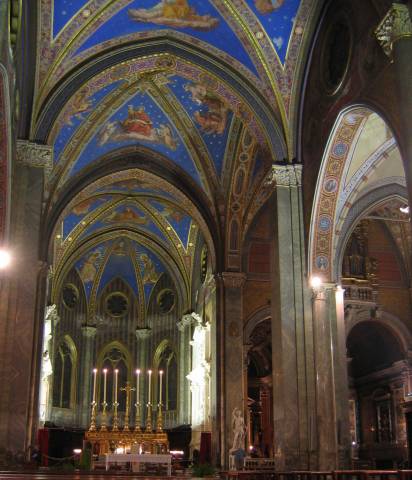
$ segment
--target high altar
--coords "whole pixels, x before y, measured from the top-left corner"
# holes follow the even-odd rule
[[[167,435],[163,430],[163,424],[162,407],[161,398],[157,408],[157,419],[155,429],[152,424],[152,405],[150,402],[150,386],[149,389],[149,400],[146,406],[147,410],[146,422],[143,432],[141,424],[141,406],[138,399],[135,404],[136,413],[134,426],[130,426],[129,422],[130,416],[131,393],[137,389],[131,387],[128,381],[125,387],[120,389],[126,393],[126,404],[123,428],[119,428],[117,393],[117,376],[115,371],[115,400],[113,404],[113,421],[110,428],[107,424],[107,408],[106,395],[102,404],[101,419],[100,426],[96,426],[97,406],[95,391],[95,387],[93,397],[90,428],[85,435],[85,440],[91,443],[92,451],[101,455],[116,451],[120,448],[123,453],[138,453],[163,454],[169,452],[169,444]],[[97,371],[95,369],[94,374],[95,380]]]

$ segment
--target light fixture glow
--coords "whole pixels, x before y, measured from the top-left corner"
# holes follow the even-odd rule
[[[403,207],[400,207],[399,209],[400,211],[405,214],[409,214],[409,206],[407,205]]]
[[[9,252],[5,250],[0,250],[0,269],[4,269],[8,267],[10,265],[11,261],[11,256]]]
[[[310,283],[312,288],[318,288],[322,285],[322,281],[320,277],[316,276],[312,277],[311,278]]]

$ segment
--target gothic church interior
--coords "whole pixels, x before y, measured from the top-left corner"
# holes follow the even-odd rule
[[[412,5],[411,1],[353,0],[3,0],[0,5],[0,244],[11,260],[0,272],[0,465],[6,462],[8,452],[26,454],[42,432],[68,431],[83,435],[92,425],[147,426],[148,419],[190,457],[206,438],[210,463],[227,468],[231,449],[235,447],[274,460],[277,469],[394,468],[406,465],[412,453],[412,266],[409,203],[412,193]],[[246,428],[240,437],[232,430],[235,418],[243,418]],[[124,389],[133,386],[130,399]]]

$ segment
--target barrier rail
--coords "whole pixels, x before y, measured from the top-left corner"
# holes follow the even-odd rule
[[[253,470],[223,471],[219,473],[222,480],[412,480],[412,470],[347,470],[325,471],[287,471],[285,472],[266,469],[262,470]]]

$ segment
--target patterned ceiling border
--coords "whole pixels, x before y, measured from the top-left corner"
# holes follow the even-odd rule
[[[340,113],[331,132],[322,162],[313,205],[309,249],[309,273],[320,276],[324,282],[335,281],[332,277],[334,259],[332,250],[333,244],[337,199],[342,186],[342,174],[347,161],[353,153],[354,141],[359,134],[366,118],[373,112],[365,107],[353,106]]]

